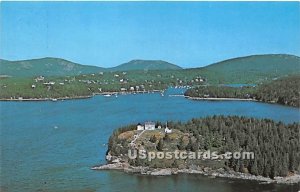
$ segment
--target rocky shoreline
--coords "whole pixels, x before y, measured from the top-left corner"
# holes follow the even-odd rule
[[[105,165],[95,166],[90,169],[95,170],[119,170],[123,171],[127,173],[132,173],[145,175],[158,176],[164,176],[180,174],[199,174],[207,176],[214,178],[217,177],[237,179],[252,180],[258,181],[267,184],[271,183],[284,184],[293,184],[300,183],[300,174],[295,174],[291,176],[285,177],[276,177],[273,179],[267,177],[251,175],[252,174],[236,172],[231,170],[226,170],[222,168],[215,170],[208,167],[197,167],[180,169],[176,168],[152,168],[139,166],[137,167],[132,166],[127,163],[115,162],[117,163],[103,164]]]

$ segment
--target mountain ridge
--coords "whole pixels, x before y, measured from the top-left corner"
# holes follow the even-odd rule
[[[178,66],[165,61],[159,60],[142,60],[140,59],[132,60],[126,63],[124,63],[115,67],[107,68],[89,65],[84,65],[70,61],[65,59],[50,57],[41,58],[26,60],[11,61],[3,59],[0,59],[0,75],[7,75],[15,77],[28,77],[40,75],[49,76],[77,75],[84,74],[96,73],[101,72],[126,71],[139,70],[164,70],[183,69]]]
[[[104,68],[90,65],[84,65],[64,59],[52,57],[40,58],[27,60],[11,61],[3,59],[0,59],[0,75],[6,75],[16,77],[28,77],[41,75],[48,76],[54,76],[77,75],[104,72],[126,71],[141,70],[183,70],[181,67],[163,60],[149,60],[135,59],[117,66],[108,68]],[[228,59],[202,67],[192,68],[186,70],[199,70],[208,71],[214,75],[224,75],[224,73],[236,73],[237,76],[247,72],[249,73],[262,72],[290,73],[296,70],[300,71],[300,57],[295,55],[287,54],[264,54],[260,55],[252,55]]]
[[[181,69],[183,68],[179,66],[162,60],[147,60],[139,59],[135,59],[125,63],[121,64],[115,67],[108,68],[109,71],[132,70],[165,70],[169,69],[170,70]]]

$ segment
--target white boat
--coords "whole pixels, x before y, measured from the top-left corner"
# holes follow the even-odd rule
[[[110,94],[106,94],[102,96],[108,97],[112,96]]]
[[[53,100],[52,98],[52,101],[56,101],[58,100],[54,98]]]

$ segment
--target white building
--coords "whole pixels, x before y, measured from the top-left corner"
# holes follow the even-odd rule
[[[165,129],[165,133],[172,133],[172,129],[169,129],[167,126]]]
[[[43,81],[44,80],[44,76],[39,76],[35,78],[36,83],[38,81]]]
[[[144,123],[144,127],[143,125],[139,123],[137,126],[137,130],[154,130],[156,129],[155,126],[155,122],[148,121]],[[169,129],[166,123],[166,128],[164,130],[165,133],[172,133],[172,129]],[[158,126],[157,129],[163,129],[162,128],[162,126]]]
[[[137,130],[144,130],[144,126],[143,126],[140,124],[137,125]]]
[[[45,85],[54,85],[56,83],[52,81],[49,82],[43,83]]]
[[[145,123],[145,130],[155,130],[155,123],[150,121],[146,122]]]

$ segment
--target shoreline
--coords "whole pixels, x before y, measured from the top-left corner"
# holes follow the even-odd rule
[[[165,91],[163,90],[153,90],[149,91],[143,91],[125,92],[116,92],[118,91],[113,92],[109,92],[93,93],[92,95],[82,96],[65,97],[49,98],[20,98],[22,99],[16,98],[0,98],[0,101],[60,101],[64,100],[81,99],[86,99],[91,98],[97,95],[109,95],[124,94],[136,94],[151,93],[155,93]]]
[[[281,184],[296,184],[300,182],[300,174],[295,174],[291,176],[283,177],[276,177],[273,179],[267,177],[259,176],[252,175],[248,173],[244,173],[236,172],[231,170],[227,171],[223,168],[218,169],[213,171],[210,167],[199,168],[201,167],[179,169],[177,168],[152,168],[139,166],[137,167],[132,166],[127,163],[123,163],[117,162],[119,163],[114,163],[97,166],[92,167],[91,170],[118,170],[127,173],[146,175],[153,176],[167,176],[181,174],[198,174],[214,178],[218,177],[223,178],[235,179],[252,180],[260,182],[263,184],[268,184],[272,183]]]
[[[245,101],[258,102],[268,104],[275,104],[283,106],[291,107],[295,108],[299,108],[299,107],[291,105],[284,104],[278,103],[277,103],[274,101],[265,101],[249,98],[250,99],[236,98],[219,98],[207,97],[208,98],[199,97],[184,96],[184,95],[182,96],[186,98],[186,99],[193,100],[198,100],[215,101]],[[178,95],[173,95],[176,96],[180,96]]]
[[[165,90],[153,90],[149,91],[144,91],[124,92],[116,92],[118,91],[111,92],[93,93],[92,95],[82,96],[65,97],[49,98],[21,98],[23,99],[15,98],[0,98],[0,101],[46,101],[63,100],[80,99],[84,99],[91,98],[97,95],[108,95],[125,94],[136,94],[153,93],[162,92]],[[193,97],[182,95],[169,95],[169,97],[184,97],[191,100],[200,100],[219,101],[259,101],[255,99],[251,99],[231,98],[211,98],[213,97],[207,98],[197,97]]]
[[[80,96],[70,97],[66,97],[50,98],[27,98],[23,99],[25,98],[20,99],[16,98],[17,99],[10,99],[0,98],[0,101],[60,101],[65,100],[80,99],[87,99],[92,97],[94,97],[89,95],[87,96]]]
[[[83,99],[87,99],[95,97],[93,96],[102,95],[102,96],[109,95],[111,96],[116,95],[136,94],[156,93],[160,92],[162,93],[167,89],[165,89],[161,90],[137,91],[132,92],[126,91],[128,92],[120,91],[121,92],[116,91],[110,92],[92,93],[92,95],[82,96],[65,97],[49,98],[25,98],[27,99],[21,98],[23,99],[15,98],[0,98],[0,102],[2,101],[6,102],[13,101],[21,102],[22,101],[57,101]],[[222,98],[206,97],[208,98],[200,97],[196,97],[186,96],[182,94],[172,94],[167,96],[172,97],[183,97],[190,100],[197,100],[216,101],[245,101],[260,102],[268,104],[276,104],[290,107],[299,108],[299,107],[271,102],[266,102],[254,99],[248,98],[250,99],[234,98]]]
[[[222,98],[206,97],[199,97],[183,96],[186,98],[192,100],[202,100],[217,101],[253,101],[258,102],[259,100],[248,98],[250,99],[236,98]]]

